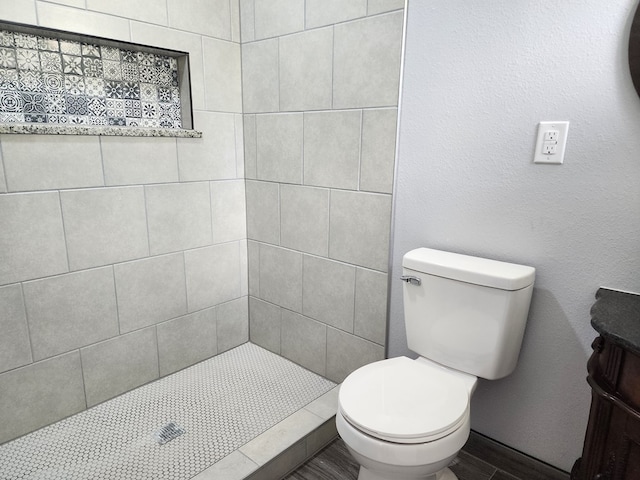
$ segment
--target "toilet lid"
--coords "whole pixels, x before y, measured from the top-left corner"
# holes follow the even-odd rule
[[[423,443],[443,437],[456,430],[464,422],[469,406],[469,393],[464,384],[445,371],[425,365],[405,357],[398,357],[373,363],[360,368],[347,377],[341,387],[339,394],[340,409],[344,417],[357,428],[375,437],[398,443]]]

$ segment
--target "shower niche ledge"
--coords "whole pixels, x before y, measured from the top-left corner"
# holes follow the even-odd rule
[[[193,129],[193,122],[188,53],[33,26],[1,21],[0,26],[0,134],[91,135],[198,138],[203,134]]]

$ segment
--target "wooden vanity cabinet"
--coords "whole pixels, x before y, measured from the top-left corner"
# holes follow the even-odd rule
[[[600,289],[596,296],[597,300],[592,309],[592,325],[600,334],[592,344],[593,352],[587,364],[588,375],[587,380],[592,390],[592,400],[582,457],[576,461],[571,473],[571,480],[640,480],[640,351],[636,336],[640,334],[640,295],[605,289]],[[625,315],[625,318],[616,318],[615,315]]]

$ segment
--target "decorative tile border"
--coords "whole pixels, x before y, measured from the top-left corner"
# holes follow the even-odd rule
[[[112,46],[113,42],[100,43],[98,38],[94,42],[69,40],[66,33],[54,39],[55,32],[43,30],[46,36],[9,30],[0,27],[0,127],[7,133],[42,133],[40,129],[7,127],[46,125],[72,128],[69,130],[52,130],[57,134],[80,134],[76,127],[129,127],[126,129],[182,130],[182,106],[178,57],[165,55],[156,50],[152,53],[128,44],[123,48]],[[104,130],[101,134],[123,134]]]

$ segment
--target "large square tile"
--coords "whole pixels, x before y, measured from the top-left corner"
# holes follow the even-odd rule
[[[366,16],[367,12],[367,0],[306,0],[306,29],[343,22],[350,20]]]
[[[354,318],[355,280],[356,269],[352,266],[326,259],[304,255],[303,263],[303,311],[304,315],[349,332],[353,332]]]
[[[284,111],[293,111],[330,109],[332,105],[332,73],[333,51],[333,28],[322,28],[280,38],[279,49],[280,109]]]
[[[303,116],[300,112],[295,114],[278,114],[256,115],[257,179],[263,180],[298,184],[302,183],[303,151]]]
[[[139,0],[135,8],[131,8],[131,5],[128,0],[86,0],[86,9],[106,13],[120,17],[130,18],[155,24],[167,25],[167,11],[163,4],[159,7],[157,0]],[[84,8],[83,2],[79,2],[80,8]]]
[[[405,0],[368,0],[368,5],[367,7],[368,11],[368,15],[373,15],[385,12],[401,9],[405,7]]]
[[[388,265],[389,233],[391,217],[391,196],[387,195],[333,190],[331,194],[329,257],[335,259],[340,260],[381,271],[387,271]]]
[[[386,331],[388,276],[387,274],[361,268],[357,268],[356,272],[354,333],[359,336],[384,346]]]
[[[281,242],[282,246],[309,253],[324,256],[328,256],[329,216],[329,190],[325,189],[302,186],[282,185],[280,191],[281,203],[280,207],[281,221]]]
[[[216,320],[216,308],[210,308],[195,313],[180,317],[158,325],[157,330],[160,375],[165,376],[213,356],[217,353]]]
[[[8,191],[28,191],[99,186],[104,185],[100,147],[98,137],[87,136],[83,137],[75,136],[70,141],[68,136],[44,135],[2,135],[3,160],[5,169]]]
[[[210,196],[209,183],[195,183],[172,184],[145,186],[149,236],[150,252],[154,255],[204,246],[212,243],[212,236]]]
[[[185,257],[188,310],[192,312],[220,304],[240,297],[241,289],[240,249],[238,241],[188,251],[184,253]]]
[[[0,373],[15,368],[31,363],[32,359],[29,335],[22,291],[21,286],[17,284],[4,287],[0,287],[0,330],[2,334],[0,337]]]
[[[205,98],[207,110],[211,110],[227,112],[242,112],[242,98],[241,63],[240,44],[203,37],[204,68],[205,76]]]
[[[384,106],[392,106],[398,104],[399,83],[403,29],[403,12],[388,14],[336,25],[335,29],[333,101],[333,108],[350,108]]]
[[[265,300],[297,312],[302,313],[302,254],[289,250],[262,244],[260,248],[260,265],[259,269],[260,297]]]
[[[247,224],[247,234],[249,239],[275,244],[279,244],[280,240],[279,186],[277,183],[250,181],[246,181]]]
[[[362,144],[362,151],[360,177],[360,190],[385,193],[391,193],[393,188],[393,182],[395,158],[396,132],[397,109],[375,109],[363,111]]]
[[[281,338],[281,329],[282,315],[280,307],[250,296],[249,303],[249,323],[250,341],[262,347],[275,353],[280,354]]]
[[[277,38],[258,42],[243,44],[242,49],[242,72],[243,108],[245,113],[274,112],[279,111],[279,91],[278,42]]]
[[[248,297],[244,296],[240,298],[217,306],[217,340],[218,352],[221,353],[249,341],[249,318]]]
[[[356,190],[358,186],[360,151],[361,111],[333,111],[331,112],[313,112],[304,114],[304,185],[311,185]]]
[[[230,3],[226,0],[194,0],[190,1],[187,9],[183,0],[167,0],[167,5],[169,21],[169,25],[177,29],[198,33],[209,36],[227,40],[231,40],[231,18]]]
[[[234,451],[215,464],[198,474],[193,480],[218,480],[222,479],[229,480],[244,480],[246,476],[258,469],[258,465],[239,451]]]
[[[260,39],[278,36],[303,30],[304,28],[304,16],[305,2],[302,0],[254,0],[254,6],[255,38]]]
[[[245,185],[244,180],[234,180],[230,181],[226,181],[210,182],[211,198],[213,237],[213,243],[221,243],[230,241],[243,239],[247,237],[246,224],[246,206]]]
[[[326,367],[326,333],[327,329],[326,325],[304,316],[287,310],[282,310],[281,355],[306,368],[320,375],[325,375]]]
[[[111,137],[105,136],[100,138],[104,167],[105,181],[106,185],[130,185],[174,182],[178,182],[177,147],[175,138],[139,137]]]
[[[187,313],[184,256],[180,253],[150,258],[116,265],[114,267],[119,317],[120,333],[125,333],[164,321]]]
[[[0,444],[4,442],[84,410],[86,406],[83,386],[80,356],[76,351],[8,372],[0,375],[0,425]]]
[[[118,335],[117,309],[112,267],[104,267],[24,283],[23,285],[34,359],[39,360],[75,349]]]
[[[372,343],[350,334],[337,329],[329,328],[327,334],[327,366],[326,377],[337,383],[341,382],[352,372],[364,365],[380,360],[384,359],[384,349],[382,346]]]
[[[206,112],[195,111],[194,116],[194,128],[203,132],[202,138],[177,138],[178,152],[178,160],[180,180],[184,182],[189,181],[229,179],[233,179],[237,177],[235,125],[235,115],[226,113]]]
[[[152,327],[117,337],[113,339],[81,349],[82,364],[87,402],[87,406],[92,406],[158,378],[159,374],[156,329]]]
[[[62,273],[68,271],[68,265],[59,195],[56,191],[44,193],[14,194],[0,195],[0,266],[0,285]]]
[[[63,191],[60,195],[71,271],[120,262],[147,256],[149,251],[144,191],[142,187],[119,187],[111,188]]]

